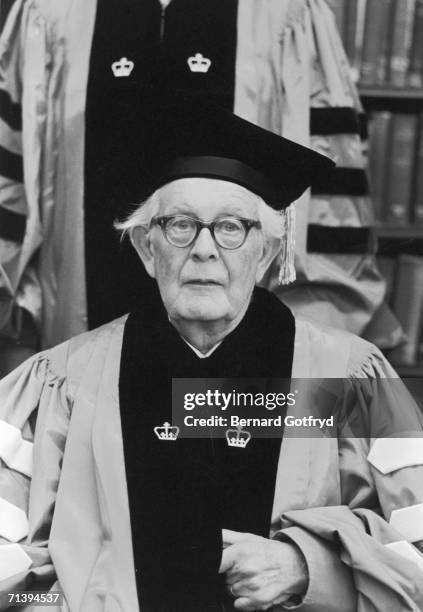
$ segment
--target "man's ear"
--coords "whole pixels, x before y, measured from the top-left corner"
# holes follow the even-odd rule
[[[265,240],[263,247],[262,254],[259,261],[256,272],[256,283],[259,283],[268,269],[270,265],[275,258],[279,252],[281,248],[281,242],[275,239],[273,240]]]
[[[141,226],[136,226],[131,233],[131,241],[140,258],[143,263],[146,270],[150,277],[155,278],[154,253],[152,249],[148,230]]]

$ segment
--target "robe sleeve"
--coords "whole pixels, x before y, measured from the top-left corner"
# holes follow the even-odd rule
[[[293,0],[284,3],[274,0],[274,15],[280,15],[282,3],[288,6],[280,22],[282,26],[279,33],[280,53],[271,56],[273,79],[260,97],[260,119],[263,126],[332,158],[338,167],[312,187],[312,192],[306,192],[296,203],[295,265],[300,283],[284,286],[279,285],[278,276],[279,258],[275,261],[263,282],[296,312],[320,322],[347,330],[360,335],[368,333],[385,347],[394,346],[401,338],[400,326],[384,302],[385,283],[376,265],[373,234],[374,216],[368,181],[364,137],[363,110],[332,12],[325,0]]]
[[[338,441],[342,505],[289,511],[280,516],[282,529],[274,537],[292,540],[302,550],[307,562],[310,578],[308,590],[299,609],[328,612],[357,610],[361,612],[392,610],[411,611],[423,610],[423,527],[423,418],[420,410],[403,383],[377,348],[361,339],[356,339],[352,346],[348,373],[340,409],[342,416]]]
[[[42,186],[40,181],[42,161],[42,141],[46,127],[45,122],[47,101],[49,57],[47,51],[47,28],[35,2],[16,0],[12,6],[0,37],[0,296],[0,335],[15,339],[21,337],[24,311],[30,314],[33,321],[39,325],[41,318],[41,292],[37,269],[37,252],[42,240],[40,201]]]
[[[39,588],[44,591],[51,589],[57,591],[61,588],[55,581],[55,574],[48,548],[48,542],[66,437],[71,406],[65,378],[56,374],[52,371],[47,353],[42,353],[28,360],[0,382],[0,605],[0,610],[8,609],[10,603],[6,593]]]

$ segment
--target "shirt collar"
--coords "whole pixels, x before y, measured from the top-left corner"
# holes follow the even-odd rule
[[[195,353],[199,358],[203,359],[208,357],[216,350],[223,340],[220,341],[211,348],[207,353],[203,353],[198,349],[187,341],[186,339],[181,336],[181,337],[184,341]]]

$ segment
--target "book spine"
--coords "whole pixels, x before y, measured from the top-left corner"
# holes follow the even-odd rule
[[[408,79],[408,84],[412,87],[423,87],[423,0],[416,0],[414,25],[413,38],[411,47],[410,64]]]
[[[388,154],[390,130],[392,119],[392,113],[387,111],[383,111],[373,113],[370,118],[369,125],[369,163],[371,191],[376,217],[380,221],[384,207],[384,202],[386,195],[386,182],[388,162]]]
[[[397,279],[393,304],[393,310],[403,327],[406,337],[406,341],[391,352],[390,357],[394,363],[402,365],[416,365],[420,336],[422,328],[423,302],[423,258],[406,255],[400,255],[398,259],[397,272]]]
[[[385,81],[387,65],[388,31],[391,4],[391,0],[367,0],[364,37],[363,46],[361,68],[360,80],[362,84],[367,85],[381,84]]]
[[[397,113],[393,115],[390,132],[388,171],[386,179],[387,183],[386,203],[387,207],[385,220],[392,225],[407,225],[409,222],[411,202],[413,170],[415,159],[418,119],[417,115]]]
[[[394,0],[392,15],[391,46],[391,51],[389,73],[389,81],[392,86],[401,87],[406,85],[408,72],[412,38],[415,6],[415,0]]]
[[[418,144],[416,156],[414,177],[415,175],[414,205],[413,208],[413,222],[417,225],[421,227],[423,226],[423,114],[421,114],[419,118],[419,131]]]
[[[389,68],[391,44],[391,31],[390,27],[393,8],[393,0],[385,0],[387,1],[382,3],[384,4],[384,9],[381,13],[381,50],[377,61],[376,74],[376,85],[383,85],[388,82]]]
[[[355,56],[352,65],[351,77],[355,81],[359,81],[361,67],[363,46],[364,42],[365,30],[366,12],[367,0],[356,0],[356,8],[355,13],[356,17],[355,32]]]

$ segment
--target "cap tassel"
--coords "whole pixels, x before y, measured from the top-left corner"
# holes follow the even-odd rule
[[[296,219],[295,208],[295,204],[292,204],[288,207],[280,211],[281,216],[284,229],[284,233],[285,237],[282,249],[279,256],[279,277],[278,275],[279,284],[284,285],[288,285],[296,280],[295,263],[295,225]]]

